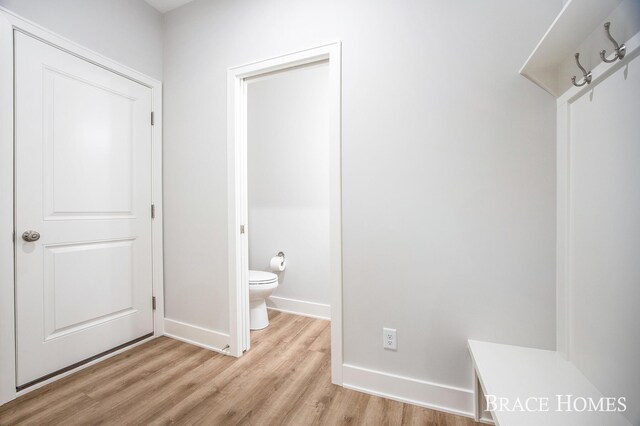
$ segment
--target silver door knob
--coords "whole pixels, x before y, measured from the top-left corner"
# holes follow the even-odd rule
[[[36,241],[40,239],[40,235],[39,233],[35,231],[29,230],[30,231],[25,231],[22,235],[23,240],[28,242],[32,242]]]

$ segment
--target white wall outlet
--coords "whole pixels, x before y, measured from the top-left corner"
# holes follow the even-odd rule
[[[397,350],[397,338],[396,329],[384,328],[383,329],[383,348],[393,350]]]

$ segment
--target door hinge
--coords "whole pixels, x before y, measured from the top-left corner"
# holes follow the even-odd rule
[[[152,310],[156,310],[156,297],[154,296],[152,296]]]
[[[155,205],[153,204],[151,204],[151,218],[154,219],[155,217]]]
[[[154,124],[154,113],[152,110],[151,115],[151,119],[150,119],[152,127]]]
[[[246,226],[242,225],[240,227],[240,233],[243,234],[245,233],[245,227]]]

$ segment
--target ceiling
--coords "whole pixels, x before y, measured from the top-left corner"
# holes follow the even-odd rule
[[[193,0],[144,0],[149,4],[158,10],[162,13],[164,13],[183,5]]]

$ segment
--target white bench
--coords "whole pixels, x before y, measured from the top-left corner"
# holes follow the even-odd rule
[[[482,406],[479,400],[479,386],[481,386],[483,394],[495,397],[496,407],[505,402],[503,408],[491,411],[495,424],[500,426],[555,425],[603,426],[630,425],[629,421],[619,412],[610,412],[581,410],[583,406],[582,398],[591,399],[596,405],[603,396],[584,376],[573,364],[567,361],[558,352],[552,351],[469,340],[468,345],[474,365],[474,387],[476,391],[476,421],[480,418]],[[606,395],[617,398],[623,395]],[[620,407],[616,400],[616,407]]]

